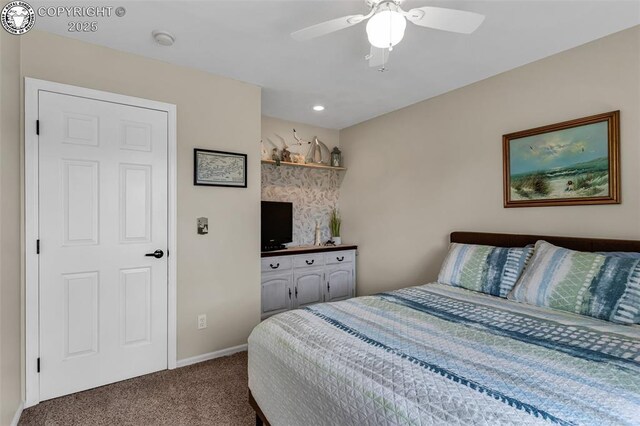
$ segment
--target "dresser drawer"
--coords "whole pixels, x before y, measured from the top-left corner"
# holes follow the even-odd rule
[[[270,257],[261,259],[261,272],[281,271],[292,270],[292,260],[290,256],[284,256],[282,257]]]
[[[337,251],[333,252],[325,253],[325,264],[339,264],[344,263],[353,262],[354,260],[355,251],[351,250],[349,251]]]
[[[320,266],[324,266],[324,257],[323,253],[315,253],[317,254],[312,254],[298,255],[293,257],[293,268],[308,268]]]

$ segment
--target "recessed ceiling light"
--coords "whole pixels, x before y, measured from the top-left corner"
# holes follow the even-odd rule
[[[325,107],[321,105],[315,105],[314,107],[313,105],[313,110],[318,112],[326,110],[325,109]]]
[[[175,37],[171,34],[165,31],[160,31],[156,30],[152,32],[152,34],[153,38],[157,44],[164,46],[169,46],[173,45],[175,41]]]

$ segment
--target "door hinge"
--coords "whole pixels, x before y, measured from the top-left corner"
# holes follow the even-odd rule
[[[39,120],[36,120],[36,134],[39,135],[40,133],[40,125]]]
[[[38,356],[37,361],[37,373],[40,373],[41,368],[40,365],[40,359]]]
[[[39,254],[40,254],[40,241],[41,240],[37,239],[36,244],[36,253]]]

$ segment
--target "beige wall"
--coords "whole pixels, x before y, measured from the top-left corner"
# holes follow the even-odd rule
[[[0,201],[0,389],[0,425],[9,425],[21,402],[21,339],[20,278],[21,274],[20,263],[21,242],[20,235],[20,163],[20,39],[0,30]]]
[[[342,130],[340,136],[348,167],[341,190],[340,204],[343,211],[343,238],[360,244],[358,263],[358,294],[367,294],[383,290],[424,283],[435,279],[446,249],[448,233],[454,230],[512,232],[640,239],[640,28],[635,27],[466,87]],[[621,110],[622,205],[504,209],[502,205],[502,134],[617,109]]]
[[[177,104],[178,165],[178,360],[245,343],[252,328],[259,322],[260,304],[259,238],[260,162],[259,156],[261,92],[259,87],[197,71],[33,30],[22,38],[22,76],[42,79]],[[193,187],[193,147],[248,153],[248,189],[204,187]],[[209,217],[210,233],[205,236],[196,235],[196,217]],[[204,313],[208,315],[208,329],[197,330],[197,315]]]

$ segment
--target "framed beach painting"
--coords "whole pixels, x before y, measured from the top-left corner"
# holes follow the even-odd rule
[[[194,150],[194,185],[218,186],[247,188],[247,154],[245,154],[202,149],[194,149]]]
[[[567,205],[620,204],[619,132],[619,110],[597,115],[504,135],[503,142],[504,207],[558,206]]]

